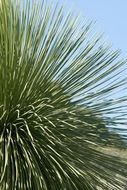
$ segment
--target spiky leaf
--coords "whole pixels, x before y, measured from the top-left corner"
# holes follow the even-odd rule
[[[125,186],[127,174],[127,160],[103,153],[98,149],[101,147],[117,147],[126,148],[125,144],[120,136],[108,130],[105,126],[118,126],[125,123],[125,106],[126,98],[111,95],[126,87],[126,78],[121,77],[121,74],[124,69],[125,61],[117,61],[118,51],[112,52],[109,47],[99,45],[100,36],[89,40],[88,34],[92,24],[82,24],[70,13],[64,15],[62,7],[47,5],[45,1],[37,5],[27,1],[1,0],[0,11],[0,175],[0,189],[3,190],[93,190],[100,188],[104,190],[115,189],[122,190]]]

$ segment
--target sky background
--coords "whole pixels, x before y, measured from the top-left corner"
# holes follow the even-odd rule
[[[122,53],[122,57],[127,57],[127,0],[66,0],[67,8],[71,10],[71,9],[79,13],[81,13],[82,16],[91,20],[97,21],[96,22],[95,28],[97,32],[104,32],[105,35],[104,36],[106,40],[110,42],[113,46],[113,49],[121,49]],[[60,1],[62,0],[57,0]]]

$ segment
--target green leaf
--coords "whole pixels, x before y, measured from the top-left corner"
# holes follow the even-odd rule
[[[127,122],[126,117],[127,97],[122,95],[126,90],[127,79],[124,73],[126,66],[126,60],[118,60],[119,51],[114,52],[107,46],[103,43],[101,35],[96,35],[91,38],[91,33],[92,23],[80,22],[80,17],[75,17],[73,13],[66,13],[63,6],[47,3],[44,1],[38,3],[35,1],[5,0],[1,0],[0,9],[0,175],[0,190],[7,190],[96,190],[100,189],[105,190],[114,189],[123,190],[127,183],[127,159],[121,156],[115,155],[114,149],[118,151],[121,149],[126,152],[127,145],[124,140],[127,136],[125,127]],[[113,153],[107,153],[107,149]]]

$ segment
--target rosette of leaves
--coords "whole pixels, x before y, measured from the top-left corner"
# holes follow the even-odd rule
[[[65,14],[62,7],[56,5],[46,4],[46,1],[40,2],[37,6],[36,2],[27,1],[1,0],[0,11],[0,189],[3,190],[89,190],[101,189],[105,190],[118,189],[124,189],[127,175],[127,160],[114,156],[103,153],[97,148],[104,147],[118,147],[126,149],[126,145],[121,136],[112,132],[106,126],[118,128],[126,123],[126,97],[118,95],[118,92],[126,87],[126,78],[120,76],[125,68],[125,60],[117,61],[118,51],[113,52],[107,45],[100,45],[100,37],[92,37],[88,36],[92,24],[81,23],[72,13]],[[113,96],[116,92],[117,96]]]

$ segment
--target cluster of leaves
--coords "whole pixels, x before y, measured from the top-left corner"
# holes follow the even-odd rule
[[[97,147],[113,146],[116,147],[126,148],[126,144],[122,140],[120,136],[108,130],[105,125],[117,126],[125,123],[125,107],[126,97],[117,97],[117,99],[111,99],[113,93],[116,93],[126,85],[126,78],[120,77],[126,61],[115,61],[119,53],[118,51],[112,52],[108,47],[98,46],[100,37],[88,40],[87,36],[91,28],[91,24],[83,25],[70,13],[64,15],[62,7],[47,5],[45,1],[38,5],[25,1],[22,5],[22,1],[7,0],[1,0],[0,9],[0,189],[5,190],[94,190],[101,188],[104,190],[115,189],[124,189],[127,175],[127,160],[121,159],[117,157],[105,154],[97,150]]]

